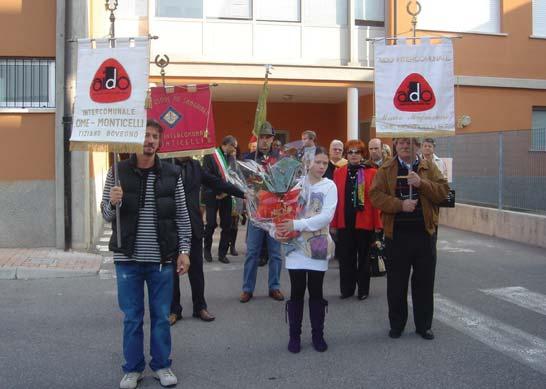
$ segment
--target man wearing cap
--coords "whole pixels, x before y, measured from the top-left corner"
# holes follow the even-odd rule
[[[283,301],[284,297],[280,290],[280,275],[282,267],[281,250],[280,243],[273,238],[264,230],[255,225],[249,220],[247,234],[247,253],[244,265],[243,284],[240,299],[240,303],[247,303],[252,298],[255,287],[258,263],[260,258],[260,253],[264,239],[267,239],[267,246],[269,258],[268,264],[269,268],[268,284],[269,288],[269,296],[275,300],[279,301]],[[269,122],[265,122],[260,129],[257,148],[256,152],[248,154],[248,159],[254,160],[262,165],[275,163],[278,157],[277,153],[272,151],[271,148],[274,137],[274,130]]]

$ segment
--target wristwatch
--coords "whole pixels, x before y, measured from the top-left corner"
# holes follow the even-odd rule
[[[190,252],[186,250],[183,250],[179,253],[181,254],[189,256]]]

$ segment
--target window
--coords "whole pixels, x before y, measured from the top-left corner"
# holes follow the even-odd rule
[[[303,4],[304,21],[306,25],[319,26],[347,26],[347,0],[314,0],[312,1],[305,1]]]
[[[184,18],[203,18],[203,0],[156,0],[156,16],[159,17]]]
[[[384,0],[356,0],[355,5],[355,16],[356,20],[355,24],[358,25],[384,27]]]
[[[212,18],[244,19],[252,19],[252,0],[207,0],[206,6],[207,12],[207,17]]]
[[[147,0],[124,0],[119,2],[118,8],[116,11],[116,16],[128,18],[137,17],[145,17],[148,13],[147,9],[148,7]]]
[[[532,3],[533,25],[533,35],[535,36],[546,37],[546,0],[533,0]]]
[[[297,22],[301,21],[301,9],[300,0],[256,0],[256,13],[257,11],[256,19],[266,21],[282,21]]]
[[[531,144],[531,151],[546,151],[546,107],[535,107],[534,106],[532,116]]]
[[[54,60],[48,59],[24,59],[0,58],[0,108],[50,108],[55,107],[55,64]]]
[[[457,1],[447,0],[419,0],[422,7],[421,13],[418,16],[417,29],[423,30],[467,32],[496,33],[500,33],[500,0],[461,0]]]

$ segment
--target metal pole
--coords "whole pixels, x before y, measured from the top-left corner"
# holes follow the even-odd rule
[[[117,0],[112,1],[106,0],[105,3],[105,7],[106,11],[110,11],[110,18],[109,16],[110,24],[110,47],[115,47],[115,16],[114,12],[117,8],[118,4]],[[117,244],[118,248],[121,248],[121,239],[120,216],[120,205],[121,204],[117,203],[115,208],[116,214],[116,226]],[[118,164],[119,156],[117,152],[114,152],[114,164],[113,168],[114,178],[114,186],[120,186],[119,178],[118,169]]]
[[[499,143],[498,170],[498,208],[499,210],[503,209],[503,176],[504,172],[503,165],[503,148],[504,150],[503,143],[503,131],[499,132]]]
[[[412,16],[411,25],[412,23],[412,31],[413,39],[412,44],[415,45],[416,43],[416,34],[417,16],[421,11],[421,6],[417,0],[416,3],[417,8],[416,11],[412,11],[410,5],[411,7],[411,1],[408,2],[406,7],[408,14]],[[415,161],[414,156],[414,145],[413,138],[410,138],[410,150],[411,158],[410,167],[410,171],[408,171],[408,175],[413,169],[413,165]],[[409,185],[409,196],[412,201],[413,199],[413,185]]]

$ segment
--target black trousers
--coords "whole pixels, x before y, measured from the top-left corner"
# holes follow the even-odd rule
[[[411,286],[414,320],[416,331],[425,331],[431,328],[433,315],[433,294],[437,256],[436,255],[436,234],[431,236],[422,228],[413,229],[409,228],[400,229],[395,227],[393,239],[385,239],[387,262],[387,293],[389,312],[389,318],[391,329],[398,331],[402,331],[406,325],[408,313],[407,299],[408,287],[408,282],[411,272]]]
[[[358,285],[358,295],[368,295],[370,288],[370,270],[369,251],[373,235],[373,231],[358,229],[338,229],[339,262],[340,278],[340,292],[342,296],[350,296],[354,295],[355,289]]]
[[[232,200],[230,195],[220,200],[208,201],[206,203],[206,222],[204,234],[204,244],[205,250],[211,250],[214,231],[217,226],[217,214],[219,211],[221,232],[218,253],[218,257],[225,257],[227,253],[230,239],[230,233],[232,222]]]
[[[296,270],[288,269],[291,283],[291,293],[290,300],[304,300],[306,287],[309,290],[309,299],[323,299],[323,281],[325,272],[321,271],[317,271],[300,269]]]
[[[207,306],[204,295],[204,291],[205,285],[203,269],[203,257],[202,240],[198,238],[192,237],[190,253],[190,267],[188,272],[188,276],[190,283],[192,295],[193,308],[193,312],[196,313],[203,309],[207,309]],[[180,278],[176,271],[174,271],[173,299],[171,304],[171,308],[170,312],[175,314],[180,315],[182,311],[180,289]],[[176,262],[174,265],[176,270]]]

